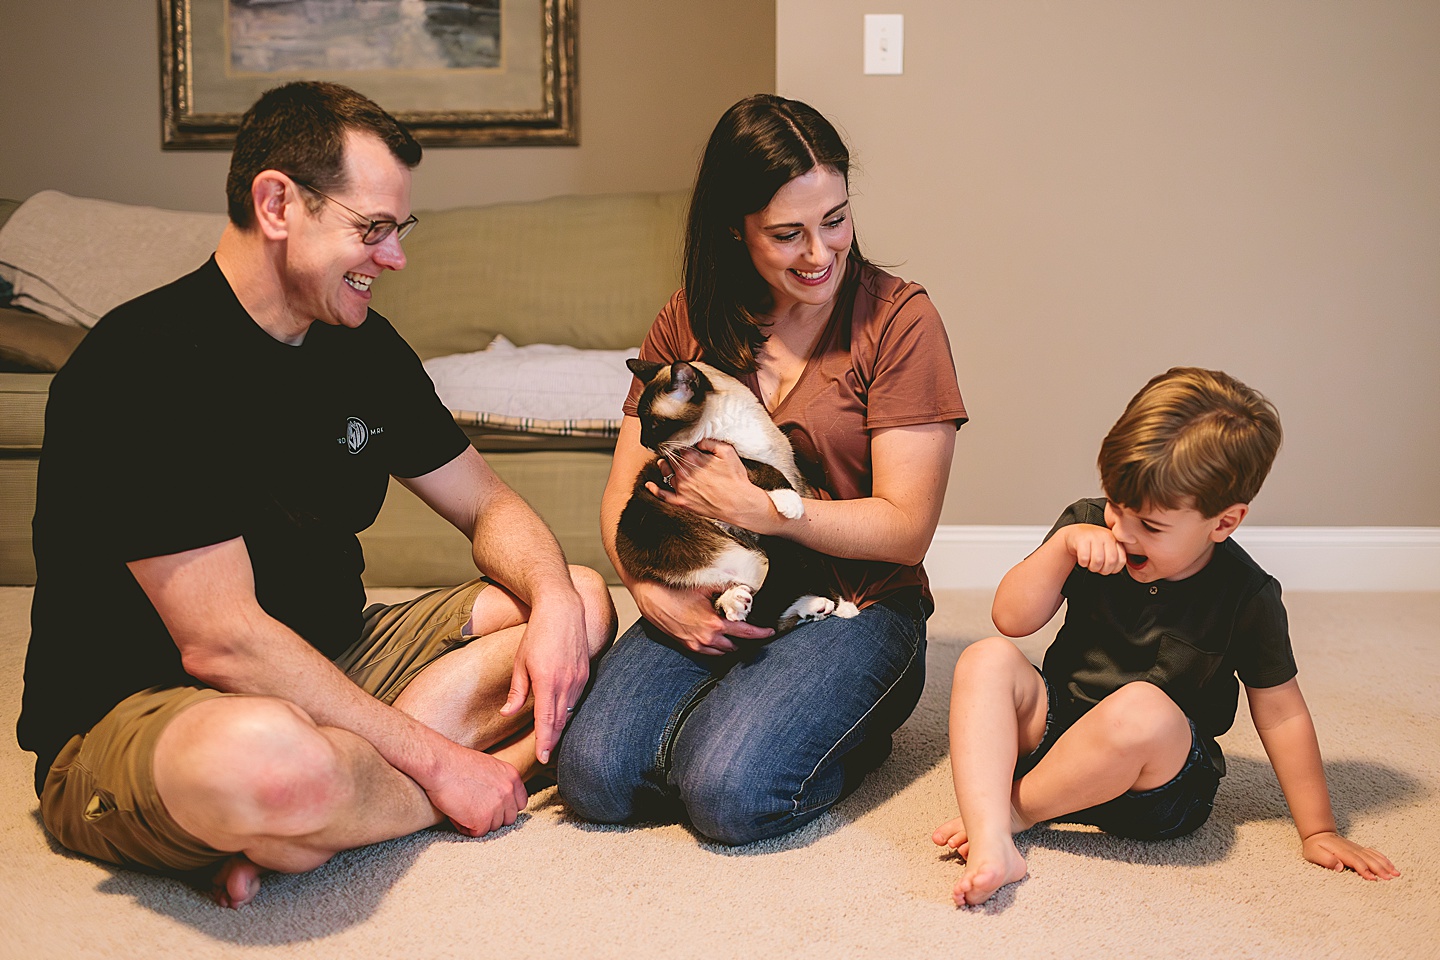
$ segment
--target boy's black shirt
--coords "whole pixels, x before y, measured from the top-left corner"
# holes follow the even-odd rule
[[[1179,581],[1135,582],[1126,571],[1105,577],[1076,566],[1061,589],[1068,602],[1064,624],[1045,654],[1043,672],[1067,709],[1083,713],[1125,683],[1147,680],[1163,689],[1195,723],[1200,736],[1213,740],[1233,725],[1239,692],[1236,676],[1249,687],[1266,688],[1286,682],[1297,674],[1279,582],[1256,564],[1231,538],[1217,544],[1209,563],[1194,575]],[[1073,522],[1104,526],[1104,499],[1083,499],[1066,508],[1046,538]]]
[[[38,754],[37,783],[69,736],[86,731],[124,697],[152,686],[203,685],[185,672],[174,641],[125,565],[128,561],[173,554],[244,537],[253,570],[260,606],[332,659],[358,639],[364,602],[362,553],[355,534],[374,522],[392,475],[414,478],[444,465],[462,452],[468,441],[438,399],[418,359],[386,320],[373,312],[354,330],[315,322],[299,347],[270,338],[244,310],[213,258],[196,272],[116,308],[95,326],[51,384],[32,538],[38,567],[22,711],[17,729],[21,746]]]

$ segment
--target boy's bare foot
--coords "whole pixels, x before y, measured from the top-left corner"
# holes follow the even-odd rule
[[[961,815],[941,825],[932,834],[932,841],[938,846],[947,846],[956,851],[963,857],[968,855],[969,837]],[[1010,828],[1012,835],[1020,833],[1035,825],[1021,816],[1012,803]]]
[[[961,878],[955,885],[954,898],[957,905],[979,905],[985,902],[1004,885],[1024,879],[1028,871],[1026,863],[1013,842],[1006,842],[997,850],[987,851],[968,858]]]
[[[260,877],[265,871],[251,861],[242,853],[238,853],[221,863],[212,880],[211,896],[221,907],[238,908],[254,899],[261,887]]]
[[[932,836],[932,841],[939,846],[946,846],[956,851],[966,862],[962,876],[953,889],[956,905],[976,905],[984,903],[1002,886],[1024,879],[1028,872],[1028,867],[1010,837],[1005,837],[992,848],[976,852],[972,857],[970,838],[962,817],[957,817],[937,827]],[[1030,828],[1035,823],[1025,820],[1012,804],[1010,830],[1012,836]]]
[[[968,851],[968,838],[962,818],[959,816],[939,826],[932,834],[932,840],[936,845],[949,847],[964,857]]]

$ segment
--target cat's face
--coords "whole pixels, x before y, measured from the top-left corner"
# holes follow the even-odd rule
[[[703,371],[689,363],[665,364],[630,358],[626,366],[646,384],[637,402],[637,414],[641,427],[640,443],[647,448],[659,453],[662,444],[680,430],[696,422],[702,415],[706,396],[714,389]]]

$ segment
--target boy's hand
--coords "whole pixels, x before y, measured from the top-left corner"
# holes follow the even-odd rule
[[[1386,856],[1373,849],[1361,846],[1340,836],[1334,832],[1322,832],[1306,838],[1301,846],[1306,860],[1339,873],[1348,867],[1366,880],[1386,880],[1398,877],[1400,873]]]
[[[1125,569],[1127,557],[1125,550],[1118,542],[1109,528],[1092,524],[1074,523],[1063,528],[1066,548],[1074,556],[1076,564],[1094,573],[1105,575],[1115,574]]]

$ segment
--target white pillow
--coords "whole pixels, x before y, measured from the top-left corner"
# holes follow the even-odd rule
[[[174,211],[77,197],[51,190],[34,194],[15,210],[0,230],[0,274],[16,288],[15,304],[63,323],[89,327],[112,308],[150,290],[170,282],[202,265],[214,250],[227,221],[226,215]]]
[[[459,414],[488,414],[506,418],[542,421],[606,421],[617,425],[623,416],[622,405],[633,378],[624,361],[638,355],[638,347],[621,350],[586,350],[562,345],[540,344],[518,346],[498,335],[484,351],[433,358],[423,363],[441,399],[450,410]]]

